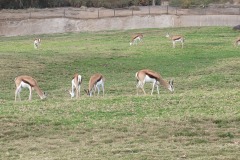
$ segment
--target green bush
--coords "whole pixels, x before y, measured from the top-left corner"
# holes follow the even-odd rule
[[[170,6],[177,7],[185,8],[189,8],[193,6],[193,7],[200,6],[206,6],[211,3],[224,3],[228,2],[232,3],[232,0],[201,0],[203,1],[195,0],[170,0],[169,2]]]

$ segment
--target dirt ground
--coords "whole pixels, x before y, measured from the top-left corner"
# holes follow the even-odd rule
[[[0,20],[4,21],[5,20],[16,20],[31,19],[29,18],[35,19],[56,18],[61,17],[77,19],[93,19],[97,18],[116,17],[130,16],[139,15],[159,15],[163,14],[182,15],[217,15],[221,14],[228,15],[240,15],[240,7],[236,6],[227,8],[220,7],[216,8],[212,7],[206,8],[182,9],[173,7],[163,6],[142,6],[140,7],[132,7],[121,9],[117,9],[95,8],[89,8],[85,7],[77,8],[68,7],[60,8],[47,8],[43,9],[29,8],[31,9],[8,10],[6,9],[0,10]]]
[[[133,14],[136,15],[143,14],[147,14],[149,13],[149,9],[145,7],[139,7],[136,9],[132,8],[118,9],[112,10],[114,9],[98,8],[89,8],[85,7],[77,8],[67,7],[63,7],[65,8],[51,8],[39,9],[33,8],[22,10],[2,10],[0,11],[1,17],[0,19],[4,20],[5,19],[18,19],[39,18],[52,18],[61,17],[72,18],[83,19],[96,18],[100,18],[118,16],[128,16]],[[156,8],[151,8],[152,13],[153,12],[158,9]]]

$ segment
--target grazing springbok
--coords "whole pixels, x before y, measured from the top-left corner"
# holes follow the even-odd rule
[[[172,92],[174,91],[173,82],[173,80],[171,80],[168,82],[161,77],[161,75],[156,72],[153,71],[148,69],[144,69],[139,71],[138,71],[135,76],[137,80],[137,86],[136,84],[137,90],[137,96],[138,94],[138,88],[140,87],[145,95],[146,95],[146,93],[144,89],[144,84],[147,83],[153,83],[151,94],[152,96],[155,86],[157,89],[158,95],[159,93],[159,86],[160,84],[164,86],[166,88]]]
[[[235,42],[235,45],[236,47],[240,45],[240,37],[238,37]]]
[[[137,34],[133,36],[132,37],[130,42],[130,46],[136,44],[137,46],[138,42],[142,42],[143,40],[143,34],[139,33],[141,34]]]
[[[74,73],[74,75],[71,82],[72,84],[72,88],[73,89],[69,90],[69,92],[71,96],[72,99],[75,95],[76,92],[76,97],[77,99],[80,95],[80,91],[81,87],[82,79],[81,75],[80,75],[76,73],[75,75]]]
[[[86,91],[87,95],[92,96],[93,92],[95,94],[97,88],[98,92],[98,96],[100,92],[100,86],[102,87],[103,97],[104,95],[104,85],[105,79],[102,74],[97,73],[95,74],[90,77],[88,90],[85,89],[85,93]]]
[[[19,98],[21,102],[20,93],[23,87],[24,88],[28,88],[30,93],[29,94],[29,100],[33,99],[32,98],[32,90],[34,90],[35,89],[37,93],[40,97],[42,99],[46,98],[46,95],[39,87],[36,80],[33,78],[29,76],[24,75],[20,76],[19,76],[15,78],[16,89],[15,92],[15,101],[17,101],[17,95]]]
[[[34,48],[37,49],[39,48],[41,41],[41,39],[39,38],[37,39],[35,39],[34,42]]]
[[[184,42],[184,37],[180,35],[178,35],[170,36],[168,32],[166,35],[167,39],[168,38],[172,41],[173,47],[174,48],[175,48],[176,42],[180,42],[182,44],[182,48],[183,48]]]

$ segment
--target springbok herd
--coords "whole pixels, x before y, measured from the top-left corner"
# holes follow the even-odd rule
[[[160,74],[151,70],[147,69],[144,69],[139,71],[135,74],[135,76],[137,80],[137,86],[136,84],[137,90],[137,95],[138,93],[138,88],[141,88],[144,94],[146,94],[145,90],[144,89],[144,84],[147,83],[152,83],[152,89],[151,94],[152,96],[155,86],[157,89],[158,95],[159,93],[159,85],[163,85],[166,88],[172,92],[174,91],[173,83],[173,79],[168,82],[162,78]],[[28,88],[30,93],[29,94],[29,100],[33,99],[32,98],[32,91],[35,90],[41,99],[45,99],[46,98],[46,94],[41,89],[38,85],[37,81],[33,78],[31,76],[23,75],[15,78],[16,89],[15,92],[15,101],[17,101],[17,96],[21,102],[20,93],[23,87],[24,88]],[[105,79],[103,75],[99,73],[96,73],[91,76],[89,80],[89,85],[87,90],[83,90],[87,93],[87,95],[91,96],[96,93],[96,89],[99,95],[101,88],[104,96],[104,87]],[[82,76],[76,73],[73,77],[71,81],[72,87],[69,91],[71,98],[76,97],[77,99],[80,95],[81,86],[82,82]]]
[[[177,42],[180,42],[183,49],[184,41],[184,37],[180,35],[169,35],[169,33],[167,33],[166,36],[168,38],[172,41],[173,48],[175,48]],[[130,42],[130,46],[133,45],[137,45],[138,43],[143,41],[143,34],[139,33],[140,34],[133,35]],[[234,41],[234,45],[236,46],[239,46],[240,44],[240,37],[239,37]]]
[[[157,88],[158,95],[159,93],[159,86],[161,85],[165,87],[167,89],[172,92],[174,91],[173,83],[173,79],[168,82],[162,78],[162,76],[158,73],[154,71],[148,69],[144,69],[137,72],[136,71],[135,77],[137,80],[137,96],[138,94],[139,88],[140,88],[146,96],[146,93],[144,89],[144,84],[147,83],[152,83],[152,88],[151,95],[153,94],[154,88]],[[32,98],[32,91],[35,90],[41,99],[42,99],[46,98],[46,94],[40,88],[36,80],[30,76],[24,75],[22,75],[15,78],[15,83],[16,87],[15,94],[15,101],[17,101],[17,96],[21,101],[20,94],[22,88],[28,88],[30,93],[29,94],[29,100],[33,99]],[[103,75],[99,73],[96,73],[91,76],[89,80],[89,85],[87,90],[83,90],[90,96],[94,95],[97,91],[98,96],[102,88],[103,97],[105,92],[104,87],[105,79]],[[76,97],[77,99],[80,95],[81,86],[82,82],[82,75],[75,73],[71,81],[72,86],[70,91],[69,89],[69,93],[71,98]],[[170,36],[167,32],[166,37],[169,38],[172,42],[173,48],[175,48],[176,42],[180,42],[183,49],[184,41],[184,37],[180,35],[176,35]],[[143,41],[143,34],[140,33],[135,35],[131,37],[130,46],[133,45],[137,45],[138,43]],[[34,40],[34,48],[37,49],[40,47],[41,41],[39,38]],[[240,45],[240,37],[238,37],[234,43],[235,47]]]

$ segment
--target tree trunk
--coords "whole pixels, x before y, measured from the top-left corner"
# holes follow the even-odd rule
[[[155,0],[152,0],[152,6],[155,6]]]
[[[23,5],[22,0],[19,0],[19,8],[23,8]]]

